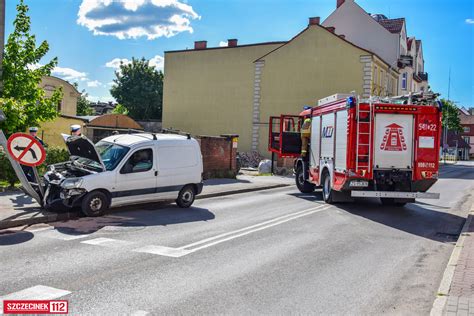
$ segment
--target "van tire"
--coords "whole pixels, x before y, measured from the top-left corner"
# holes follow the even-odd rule
[[[326,203],[331,204],[335,203],[334,202],[334,191],[332,188],[331,182],[331,178],[329,173],[326,169],[323,173],[322,178],[322,183],[321,181],[322,187],[322,193],[323,199]]]
[[[303,193],[310,193],[314,192],[315,188],[315,185],[305,180],[304,179],[303,169],[301,163],[297,168],[295,174],[295,179],[296,185],[300,192]]]
[[[176,200],[177,205],[182,208],[189,208],[193,203],[195,199],[196,193],[194,186],[190,185],[185,185],[187,186],[183,187],[179,193],[178,197]]]
[[[108,197],[102,192],[98,191],[94,191],[87,194],[83,199],[81,205],[81,209],[83,213],[87,216],[92,217],[102,216],[108,208],[109,204]]]

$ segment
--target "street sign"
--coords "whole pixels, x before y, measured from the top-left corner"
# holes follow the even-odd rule
[[[13,159],[24,165],[33,167],[41,165],[44,161],[46,157],[46,153],[41,143],[32,136],[22,133],[14,133],[8,140],[7,147],[8,151]]]

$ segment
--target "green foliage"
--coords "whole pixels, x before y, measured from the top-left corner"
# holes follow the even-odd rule
[[[127,108],[120,104],[116,104],[118,105],[113,109],[112,113],[115,114],[120,114],[127,115],[129,114],[129,110],[128,112]]]
[[[6,155],[8,154],[0,150],[0,181],[4,181],[8,183],[10,187],[13,187],[16,182],[18,181],[15,172],[12,167],[9,160]]]
[[[140,59],[132,58],[132,62],[128,64],[121,63],[120,70],[115,72],[116,78],[110,91],[112,96],[116,99],[118,103],[124,106],[128,111],[130,116],[135,119],[161,119],[162,115],[163,78],[163,73],[155,68],[149,65],[149,61],[144,58]]]
[[[460,132],[463,130],[460,120],[459,115],[459,110],[453,102],[448,100],[442,99],[441,101],[443,105],[442,120],[442,126],[445,127],[447,126],[449,130]]]
[[[91,106],[91,102],[87,100],[88,94],[83,90],[78,98],[77,107],[77,113],[75,113],[79,116],[85,116],[94,115],[95,113],[94,109]]]
[[[41,175],[45,173],[47,165],[49,165],[69,160],[69,155],[68,151],[64,148],[56,147],[50,147],[45,149],[47,154],[45,163],[38,168],[38,170]],[[16,175],[11,165],[6,153],[0,150],[0,182],[3,181],[8,182],[12,188],[18,180]]]
[[[43,89],[38,86],[41,81],[42,76],[50,75],[51,71],[57,64],[57,57],[41,67],[39,63],[43,56],[45,56],[49,49],[48,43],[44,40],[38,47],[36,44],[36,39],[35,35],[30,34],[31,29],[30,25],[31,23],[30,18],[27,14],[29,8],[21,0],[17,7],[17,15],[14,21],[14,30],[9,36],[5,47],[2,78],[3,82],[3,90],[0,96],[0,107],[4,112],[6,116],[6,121],[0,123],[0,129],[4,130],[8,135],[18,131],[24,131],[30,126],[38,126],[42,122],[54,119],[58,115],[57,110],[57,106],[62,98],[62,94],[61,89],[56,90],[48,99]]]

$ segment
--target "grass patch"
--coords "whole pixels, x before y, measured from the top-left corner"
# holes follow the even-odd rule
[[[273,176],[273,174],[271,173],[263,173],[261,174],[256,175],[258,176]]]

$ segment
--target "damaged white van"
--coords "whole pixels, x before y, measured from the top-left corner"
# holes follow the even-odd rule
[[[91,141],[84,137],[69,137],[66,141],[71,157],[70,161],[49,166],[47,172],[44,176],[45,186],[43,201],[45,207],[53,207],[59,204],[68,207],[80,207],[83,213],[88,216],[101,216],[108,208],[141,203],[147,203],[162,200],[175,200],[178,206],[186,208],[192,205],[196,195],[200,194],[203,188],[202,177],[203,168],[202,159],[199,143],[189,136],[170,134],[143,134],[123,134],[107,137],[94,145]]]

